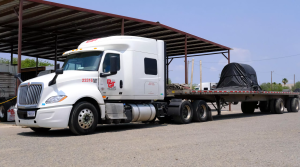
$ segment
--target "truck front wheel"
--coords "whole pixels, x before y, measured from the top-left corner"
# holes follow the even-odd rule
[[[98,114],[97,110],[94,105],[88,102],[87,102],[84,101],[74,105],[70,118],[70,120],[69,127],[72,132],[77,135],[84,135],[88,134],[93,133],[96,127],[97,127],[98,119]]]

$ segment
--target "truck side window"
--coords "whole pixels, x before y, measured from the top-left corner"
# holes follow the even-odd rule
[[[156,59],[148,58],[144,58],[144,64],[145,70],[145,74],[152,75],[157,75],[157,61]]]
[[[105,73],[110,72],[110,57],[112,56],[116,56],[118,59],[117,68],[119,72],[120,68],[120,56],[119,54],[111,53],[107,53],[104,59],[103,66],[103,72]]]

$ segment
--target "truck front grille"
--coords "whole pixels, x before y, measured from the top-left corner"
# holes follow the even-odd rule
[[[40,97],[40,96],[42,89],[42,85],[25,85],[20,87],[20,91],[18,99],[19,104],[24,105],[34,105],[38,104]]]

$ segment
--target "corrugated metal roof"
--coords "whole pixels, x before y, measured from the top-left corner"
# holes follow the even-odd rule
[[[24,0],[23,11],[23,37],[22,55],[50,59],[54,59],[55,49],[55,37],[57,34],[58,40],[58,60],[63,62],[64,58],[60,56],[65,51],[76,48],[82,42],[89,39],[98,38],[116,35],[121,35],[122,20],[124,19],[124,35],[138,36],[163,40],[166,41],[167,49],[167,56],[171,57],[185,54],[185,38],[187,35],[187,54],[194,54],[212,52],[220,52],[229,50],[230,48],[187,33],[167,26],[159,23],[122,16],[71,6],[46,1],[38,0]],[[12,45],[14,54],[17,54],[18,48],[18,18],[15,11],[18,11],[19,4],[19,0],[0,0],[0,52],[5,52],[10,53]]]

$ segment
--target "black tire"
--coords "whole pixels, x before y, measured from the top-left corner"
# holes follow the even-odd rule
[[[31,127],[30,129],[37,133],[44,133],[48,132],[51,128],[35,128]]]
[[[276,99],[272,99],[269,101],[270,107],[270,112],[274,114],[275,112],[276,114],[275,107],[275,103]]]
[[[292,112],[291,105],[292,98],[288,98],[286,101],[286,107],[288,112]]]
[[[208,107],[206,102],[202,100],[194,100],[196,101],[192,102],[193,110],[193,119],[191,119],[195,122],[203,122],[207,121],[209,115],[208,111],[209,113],[209,107]]]
[[[179,116],[174,116],[173,119],[176,123],[185,124],[187,124],[191,122],[193,118],[193,108],[190,102],[188,101],[184,101],[180,104],[179,109]]]
[[[264,113],[270,113],[270,108],[268,102],[269,101],[260,101],[259,106],[261,112]]]
[[[97,126],[98,122],[98,112],[94,105],[88,102],[84,101],[77,104],[73,107],[72,112],[70,118],[69,127],[72,132],[77,135],[84,135],[93,133]],[[81,122],[80,124],[78,123]]]
[[[0,105],[0,113],[1,111],[0,116],[0,121],[3,122],[7,122],[7,112],[9,109],[11,105],[11,103],[9,102],[5,103]]]
[[[244,114],[250,114],[254,113],[257,103],[258,102],[242,102],[241,105],[241,109]]]
[[[299,108],[299,102],[298,98],[292,98],[291,101],[290,105],[291,107],[291,112],[298,112]]]
[[[283,99],[279,98],[273,101],[275,101],[275,113],[278,114],[283,114],[284,110],[284,103]]]

